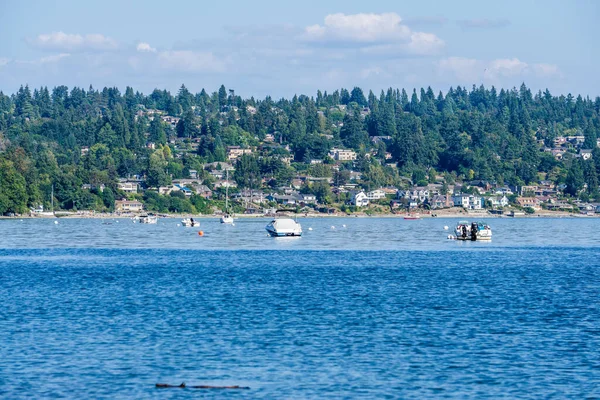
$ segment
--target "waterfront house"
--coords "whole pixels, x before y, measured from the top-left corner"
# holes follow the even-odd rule
[[[354,192],[356,191],[352,192],[349,192],[351,196],[351,204],[358,207],[363,207],[368,205],[369,204],[369,200],[366,195],[364,191]]]
[[[472,210],[481,210],[483,207],[483,198],[479,196],[468,194],[464,194],[460,193],[453,196],[454,206],[461,207],[465,209]]]
[[[115,203],[115,211],[120,212],[141,212],[143,209],[143,205],[141,202],[137,201],[130,201],[123,199],[121,200],[116,200]]]
[[[487,199],[491,203],[492,207],[505,207],[509,205],[509,199],[505,195],[503,196],[492,196]]]
[[[529,207],[535,209],[540,209],[539,202],[537,198],[533,197],[518,197],[516,201],[519,206],[524,207]]]
[[[287,195],[271,194],[265,197],[269,201],[275,202],[279,204],[286,205],[295,205],[299,203],[299,199],[298,196],[294,195]]]
[[[429,190],[425,187],[415,187],[415,188],[403,190],[398,190],[397,195],[397,199],[403,199],[412,200],[421,203],[425,202],[430,196]]]
[[[303,204],[316,204],[316,196],[312,194],[300,194],[299,197],[300,202]]]
[[[428,199],[428,203],[431,209],[439,209],[448,208],[454,205],[453,201],[451,200],[449,195],[433,195],[429,201]]]

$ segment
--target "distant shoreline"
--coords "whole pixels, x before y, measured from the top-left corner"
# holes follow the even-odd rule
[[[600,218],[600,214],[589,215],[547,211],[546,212],[514,216],[480,213],[438,212],[433,214],[417,213],[412,213],[412,215],[418,215],[422,219],[438,218],[439,219],[496,219],[500,218],[521,219],[525,218],[529,219],[534,218]],[[0,216],[0,220],[31,219],[54,219],[58,218],[63,219],[131,219],[143,214],[94,213],[96,214],[79,214],[55,216],[34,216],[30,215],[14,216]],[[405,213],[392,214],[390,213],[376,214],[334,214],[298,213],[297,218],[393,218],[402,219],[409,214]],[[189,214],[155,213],[166,218],[218,219],[222,215]],[[273,215],[255,214],[234,214],[235,219],[273,218]],[[295,217],[297,215],[285,213],[286,215]]]

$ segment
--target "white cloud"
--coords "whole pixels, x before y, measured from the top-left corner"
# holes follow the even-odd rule
[[[34,39],[29,41],[31,44],[42,49],[64,51],[93,51],[112,50],[118,47],[117,42],[113,39],[100,34],[88,34],[84,35],[78,34],[68,34],[60,31],[44,34],[40,34]]]
[[[305,28],[301,38],[305,41],[311,43],[354,44],[360,47],[361,52],[373,54],[389,55],[394,56],[398,54],[412,54],[423,55],[437,53],[444,45],[444,41],[432,33],[412,31],[409,27],[402,23],[401,17],[397,13],[369,14],[364,13],[349,15],[338,13],[325,16],[323,25],[312,25]]]
[[[410,37],[410,29],[404,25],[402,25],[400,16],[395,13],[371,14],[362,14],[346,15],[342,13],[326,15],[323,26],[317,25],[310,26],[306,28],[305,33],[307,38],[316,40],[325,39],[337,39],[361,42],[367,42],[392,41],[402,39],[406,39]]]
[[[523,62],[516,58],[510,59],[497,59],[490,62],[484,74],[486,78],[492,79],[496,79],[502,77],[511,77],[524,74],[523,73],[528,71],[528,63]]]
[[[205,73],[210,72],[223,72],[226,66],[224,61],[215,56],[212,52],[199,52],[187,50],[178,50],[174,51],[165,51],[158,54],[159,63],[161,67],[165,69],[176,70],[186,72],[201,72]]]
[[[410,40],[408,47],[412,53],[424,55],[428,54],[432,54],[436,53],[443,48],[444,42],[434,34],[421,32],[412,32]]]
[[[539,64],[533,64],[532,68],[535,74],[542,77],[546,77],[557,76],[561,75],[560,69],[556,65],[550,64],[541,63]]]
[[[43,57],[38,61],[43,64],[50,63],[55,63],[66,57],[70,57],[70,53],[63,53],[59,54],[45,57]]]
[[[156,48],[152,48],[148,43],[144,42],[141,42],[137,44],[136,50],[139,52],[152,52],[152,53],[157,51]]]

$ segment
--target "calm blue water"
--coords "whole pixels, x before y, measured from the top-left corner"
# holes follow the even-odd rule
[[[266,220],[239,221],[229,228],[208,220],[201,220],[204,237],[197,236],[197,229],[177,227],[177,220],[162,220],[155,226],[133,224],[124,218],[107,226],[98,220],[50,220],[0,221],[0,398],[290,398],[600,398],[600,258],[599,219],[566,219],[490,220],[495,236],[492,243],[463,243],[447,240],[443,225],[454,226],[456,220],[440,219],[417,221],[371,218],[301,219],[306,234],[301,238],[276,239],[265,236]],[[249,392],[207,391],[153,388],[156,382],[251,386]]]

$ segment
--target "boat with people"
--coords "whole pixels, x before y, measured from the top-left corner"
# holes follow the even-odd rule
[[[301,224],[296,221],[298,220],[287,217],[283,217],[279,218],[277,217],[269,223],[265,228],[271,237],[298,237],[302,235],[302,229]]]
[[[139,223],[150,224],[157,224],[158,220],[158,216],[157,216],[153,214],[144,214],[146,215],[141,215],[138,217]]]
[[[181,220],[181,225],[185,227],[198,227],[200,226],[200,222],[191,218],[185,218]]]
[[[455,229],[456,239],[459,240],[468,240],[473,241],[492,240],[492,229],[487,223],[479,221],[480,222],[459,221]]]

